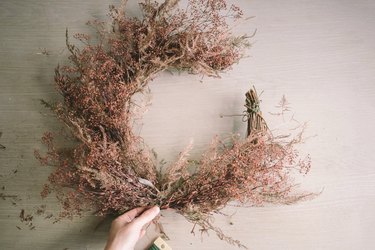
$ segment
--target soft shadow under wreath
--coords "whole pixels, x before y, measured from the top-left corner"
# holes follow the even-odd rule
[[[160,4],[146,0],[140,3],[141,18],[128,17],[125,12],[126,1],[119,7],[110,6],[110,22],[94,21],[88,22],[96,31],[95,38],[84,34],[73,35],[82,42],[79,47],[70,43],[66,34],[70,65],[55,68],[55,80],[57,88],[62,97],[62,102],[44,102],[70,130],[76,141],[74,148],[66,150],[56,148],[53,139],[53,133],[47,132],[42,139],[47,148],[46,154],[34,153],[43,165],[53,166],[54,170],[42,192],[43,198],[53,191],[64,207],[58,218],[72,217],[91,210],[99,215],[120,214],[135,207],[158,205],[162,209],[171,208],[181,214],[189,221],[202,227],[202,230],[213,230],[222,239],[237,246],[244,247],[239,241],[223,234],[221,230],[212,224],[211,215],[221,210],[228,202],[236,201],[244,205],[261,205],[265,203],[277,203],[290,204],[310,197],[314,194],[295,191],[295,184],[292,178],[293,173],[307,174],[310,167],[310,157],[300,158],[294,146],[302,141],[302,131],[292,138],[272,135],[261,114],[256,90],[251,89],[246,95],[245,116],[248,123],[247,138],[234,136],[224,139],[214,138],[210,146],[199,161],[189,161],[188,156],[189,148],[179,154],[178,160],[161,172],[156,157],[139,136],[133,134],[132,123],[142,115],[142,104],[134,98],[135,94],[143,93],[148,90],[147,84],[160,72],[170,68],[215,77],[227,70],[243,56],[244,49],[249,46],[248,36],[234,36],[231,32],[231,27],[244,18],[241,9],[234,5],[229,5],[223,0],[188,0],[187,6],[179,9],[177,0],[167,0]]]

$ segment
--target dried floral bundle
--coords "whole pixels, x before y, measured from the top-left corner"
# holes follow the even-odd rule
[[[249,45],[246,36],[232,36],[228,23],[242,18],[242,11],[234,5],[228,6],[224,0],[189,0],[185,9],[178,8],[178,0],[167,0],[161,4],[146,0],[140,4],[142,18],[128,17],[125,13],[125,2],[120,8],[110,7],[111,26],[108,30],[105,22],[94,21],[89,23],[97,30],[97,41],[84,34],[75,35],[83,44],[81,49],[69,42],[67,33],[67,46],[70,52],[70,65],[56,68],[55,81],[64,101],[52,104],[45,102],[67,126],[77,140],[76,146],[68,152],[56,149],[51,132],[43,136],[43,143],[49,148],[45,156],[35,151],[36,157],[45,165],[55,166],[55,170],[49,177],[50,184],[45,185],[42,196],[54,190],[64,207],[61,217],[68,217],[86,210],[94,210],[98,215],[118,214],[139,206],[159,205],[162,209],[171,208],[185,216],[189,221],[215,231],[219,237],[239,246],[242,244],[226,236],[210,223],[210,215],[224,207],[227,203],[234,200],[258,206],[266,202],[293,203],[309,194],[292,194],[293,183],[290,179],[290,171],[295,170],[306,173],[311,165],[309,159],[300,160],[294,147],[298,139],[275,138],[270,134],[259,109],[259,101],[254,90],[247,94],[248,137],[242,140],[235,136],[225,140],[215,139],[199,161],[188,161],[188,148],[164,173],[159,169],[156,157],[139,136],[134,134],[132,128],[136,118],[140,117],[139,105],[133,96],[147,90],[147,84],[161,71],[172,68],[210,76],[215,76],[228,69],[243,56],[243,49]]]

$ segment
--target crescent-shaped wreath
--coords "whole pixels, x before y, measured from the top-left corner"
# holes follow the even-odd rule
[[[42,139],[48,150],[43,156],[36,150],[35,155],[43,164],[55,167],[42,192],[42,197],[54,191],[64,207],[59,217],[69,217],[90,210],[100,215],[120,214],[135,207],[158,205],[163,209],[170,208],[175,210],[191,222],[215,231],[220,238],[239,246],[243,246],[240,242],[225,235],[211,223],[210,216],[231,201],[238,201],[242,204],[260,205],[267,202],[276,203],[292,203],[311,195],[292,192],[294,185],[290,174],[293,170],[306,174],[310,167],[310,158],[300,159],[294,145],[300,142],[298,138],[282,138],[272,136],[259,110],[259,101],[255,91],[251,89],[246,95],[246,114],[248,125],[247,138],[242,139],[234,136],[226,140],[215,139],[199,161],[188,161],[187,150],[179,155],[178,160],[169,166],[165,171],[161,171],[155,156],[139,136],[133,134],[132,123],[141,114],[134,96],[147,90],[147,84],[160,72],[167,69],[176,69],[209,76],[216,76],[228,69],[242,57],[244,49],[249,46],[248,36],[232,36],[230,25],[243,18],[242,10],[234,5],[227,5],[226,0],[189,0],[184,8],[178,8],[178,0],[166,0],[161,4],[148,0],[144,0],[140,5],[142,18],[130,17],[125,13],[125,2],[119,7],[110,6],[111,23],[98,21],[88,22],[97,31],[94,37],[84,34],[73,35],[82,42],[80,47],[73,45],[67,40],[70,64],[56,69],[55,80],[57,88],[63,100],[55,103],[44,102],[70,130],[76,141],[74,148],[62,151],[56,148],[51,133],[46,133]]]

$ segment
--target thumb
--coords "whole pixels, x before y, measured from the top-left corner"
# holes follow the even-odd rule
[[[149,223],[158,215],[160,211],[159,207],[155,206],[151,208],[142,213],[141,215],[133,220],[134,223],[137,224],[142,227],[148,223]]]

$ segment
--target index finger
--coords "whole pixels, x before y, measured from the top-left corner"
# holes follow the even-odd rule
[[[117,220],[122,223],[128,223],[132,221],[146,209],[145,207],[137,207],[139,208],[135,208],[119,216],[116,220]]]
[[[142,213],[141,215],[134,220],[134,223],[141,226],[142,227],[153,220],[159,213],[160,212],[160,208],[157,206],[155,206],[151,208]]]

